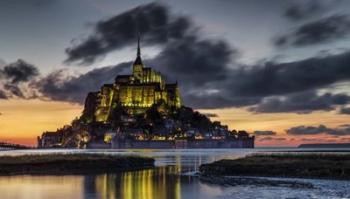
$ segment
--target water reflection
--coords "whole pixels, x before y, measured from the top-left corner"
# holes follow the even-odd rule
[[[133,172],[127,172],[119,174],[107,174],[95,176],[87,176],[84,181],[85,191],[85,198],[91,198],[110,199],[114,198],[127,199],[147,199],[162,198],[177,199],[181,199],[181,179],[180,175],[176,175],[179,169],[179,168],[173,166],[171,167],[160,167],[162,168],[144,170]],[[192,177],[187,176],[187,181],[190,182]]]
[[[6,177],[0,177],[0,199],[25,199],[29,198],[44,199],[50,198],[51,199],[74,198],[83,198],[84,188],[83,184],[85,180],[83,176],[10,176]]]
[[[187,175],[180,175],[182,171],[180,165],[175,166],[164,166],[154,169],[150,169],[131,172],[127,172],[119,174],[107,174],[95,176],[86,176],[84,180],[84,198],[89,198],[112,199],[116,198],[121,199],[172,199],[195,198],[211,198],[215,195],[219,195],[221,192],[219,187],[211,187],[200,182],[195,176]]]
[[[156,198],[179,199],[181,198],[181,185],[191,184],[193,180],[193,176],[181,176],[182,170],[181,157],[177,156],[173,157],[175,161],[175,165],[171,166],[161,166],[154,169],[150,169],[114,174],[107,174],[95,176],[86,176],[84,181],[85,191],[85,198],[89,198],[112,199],[116,198],[125,199],[152,199]]]
[[[0,177],[0,199],[22,199],[26,198],[47,199],[75,198],[102,199],[153,199],[157,198],[162,199],[201,198],[211,198],[210,195],[204,193],[206,189],[210,190],[214,189],[202,184],[193,176],[186,176],[178,175],[181,170],[179,166],[165,166],[155,169],[149,169],[132,172],[128,172],[117,174],[109,174],[82,176],[22,176]],[[218,189],[216,192],[221,193]]]
[[[115,174],[60,176],[0,176],[0,199],[25,199],[29,198],[42,199],[78,199],[82,198],[93,199],[188,199],[199,198],[203,199],[218,198],[262,198],[281,198],[281,193],[290,198],[308,198],[311,194],[315,198],[343,198],[350,197],[348,190],[350,189],[350,183],[330,181],[314,181],[318,188],[313,190],[257,187],[252,186],[223,187],[200,182],[196,176],[183,174],[192,174],[198,170],[198,165],[224,158],[236,158],[257,151],[253,150],[183,150],[151,151],[147,150],[145,151],[86,151],[84,152],[94,153],[131,154],[135,153],[142,155],[154,157],[156,161],[157,168],[130,172],[126,172]],[[41,153],[57,153],[57,151],[39,151]],[[67,150],[59,152],[74,153],[81,151],[74,151]],[[8,152],[14,155],[25,152],[17,151],[19,152]],[[38,153],[37,150],[30,153]]]
[[[219,151],[214,152],[190,151],[176,151],[172,152],[154,151],[142,151],[142,155],[154,157],[156,161],[157,168],[130,172],[126,172],[114,174],[108,174],[79,176],[20,176],[0,177],[0,199],[16,198],[20,199],[29,198],[44,199],[67,198],[112,199],[116,198],[121,199],[174,199],[197,198],[210,198],[221,193],[220,187],[211,187],[201,183],[194,175],[181,175],[185,173],[192,173],[197,171],[200,164],[214,160],[223,156],[236,157],[242,156],[245,153],[234,151],[236,152]],[[113,151],[98,151],[102,153],[116,153]],[[97,151],[89,151],[94,153]],[[127,154],[131,153],[128,150]]]

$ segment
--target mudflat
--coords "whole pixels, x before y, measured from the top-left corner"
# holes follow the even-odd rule
[[[270,177],[281,177],[304,178],[330,179],[349,180],[350,178],[350,154],[334,154],[330,153],[326,154],[287,154],[256,154],[233,160],[222,160],[207,164],[200,165],[200,174],[203,176],[247,176]]]
[[[154,159],[145,157],[129,156],[119,156],[103,154],[46,154],[44,155],[31,155],[9,156],[0,156],[0,175],[21,175],[25,174],[44,175],[78,174],[93,173],[106,173],[126,171],[150,168],[154,167]]]

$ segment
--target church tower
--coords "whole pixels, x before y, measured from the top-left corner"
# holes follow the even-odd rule
[[[141,83],[142,78],[143,68],[143,64],[141,58],[140,41],[140,35],[138,35],[138,39],[137,52],[137,56],[133,64],[133,75],[135,79],[140,81]]]
[[[90,95],[86,103],[90,109],[85,112],[91,115],[94,111],[94,115],[89,118],[97,122],[107,123],[111,120],[113,112],[117,106],[121,106],[131,114],[142,114],[153,105],[161,101],[165,102],[168,106],[177,108],[181,107],[181,102],[180,95],[177,84],[170,84],[166,82],[161,73],[149,67],[145,67],[141,58],[140,37],[138,34],[137,43],[137,55],[135,60],[132,65],[132,74],[128,75],[118,75],[115,79],[115,84],[104,84],[101,88],[99,92]]]

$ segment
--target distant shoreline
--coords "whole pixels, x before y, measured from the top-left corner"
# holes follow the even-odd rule
[[[350,149],[345,149],[339,148],[339,150],[329,149],[328,151],[326,148],[321,150],[320,149],[316,149],[310,148],[312,150],[291,150],[275,151],[264,151],[262,152],[269,153],[282,153],[280,154],[287,153],[346,153],[350,152]],[[296,149],[298,149],[297,147]]]
[[[302,144],[297,147],[299,148],[349,148],[350,151],[350,143],[313,143],[311,144]]]
[[[115,156],[103,154],[46,154],[44,155],[31,155],[9,156],[0,156],[0,176],[13,175],[61,175],[84,174],[111,173],[136,170],[150,168],[154,168],[154,159],[152,158],[131,156]]]

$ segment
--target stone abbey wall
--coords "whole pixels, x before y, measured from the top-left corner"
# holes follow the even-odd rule
[[[91,144],[88,148],[103,148],[126,149],[166,149],[177,148],[181,149],[192,148],[254,148],[254,137],[248,138],[232,140],[189,140],[191,141],[183,140],[176,140],[156,141],[152,141],[122,140],[115,140],[110,144]]]

